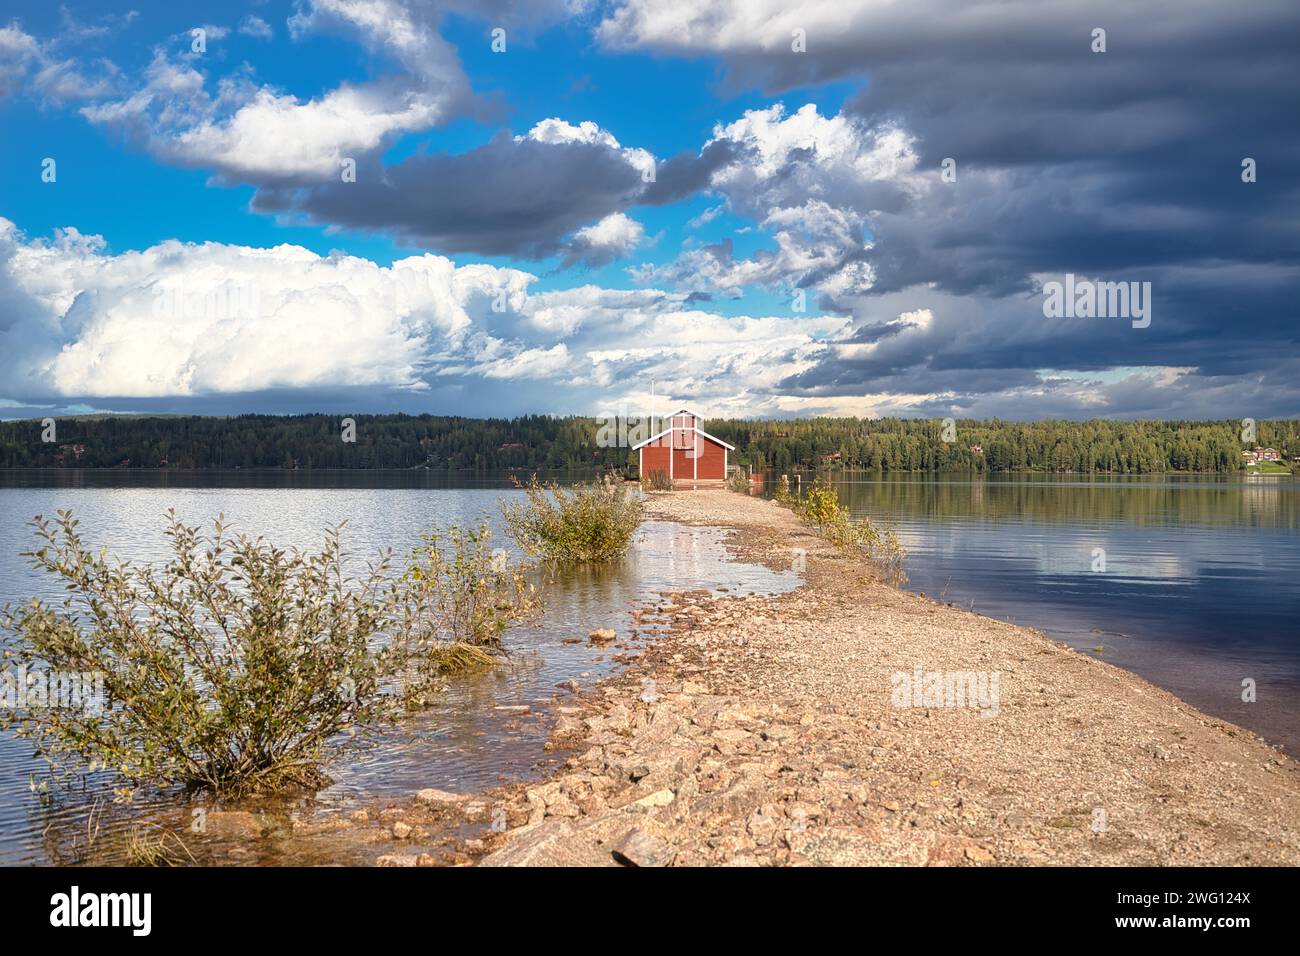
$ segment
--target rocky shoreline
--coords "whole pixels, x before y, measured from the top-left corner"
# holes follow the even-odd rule
[[[721,490],[653,494],[649,511],[660,519],[730,528],[729,548],[746,559],[785,569],[803,563],[805,586],[778,597],[711,597],[709,591],[670,594],[637,614],[640,625],[668,627],[623,674],[557,703],[550,747],[572,752],[560,770],[544,780],[468,795],[426,789],[406,803],[295,826],[298,837],[325,836],[367,849],[377,865],[916,865],[1047,864],[1294,865],[1300,862],[1300,777],[1296,763],[1250,732],[1205,714],[1126,671],[1058,644],[1037,631],[1016,627],[893,588],[842,555],[777,504]],[[899,698],[899,675],[993,675],[994,700],[942,697]]]

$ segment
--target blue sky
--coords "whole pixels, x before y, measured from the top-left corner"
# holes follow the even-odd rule
[[[78,409],[217,413],[327,409],[495,414],[592,412],[647,403],[649,391],[721,415],[1272,417],[1300,414],[1297,368],[1296,63],[1283,41],[1298,25],[1294,4],[1262,2],[1237,15],[1215,2],[1180,3],[1178,32],[1120,2],[1015,4],[741,3],[557,0],[530,4],[387,0],[301,0],[257,3],[11,4],[0,26],[0,375],[0,413],[12,418]],[[1069,273],[1086,283],[1151,283],[1152,321],[1045,316],[1042,286]],[[55,181],[42,181],[44,159],[56,160]],[[1108,47],[1096,50],[1095,26],[1106,25]],[[493,50],[493,28],[505,30],[505,51]],[[1259,173],[1243,182],[1245,156]]]

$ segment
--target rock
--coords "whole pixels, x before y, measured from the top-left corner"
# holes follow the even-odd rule
[[[525,714],[530,713],[531,709],[530,705],[496,705],[493,710],[500,712],[518,714]]]
[[[585,726],[583,722],[575,717],[566,715],[558,718],[554,726],[552,734],[555,738],[569,738],[583,735],[585,731]]]
[[[412,827],[407,823],[399,821],[393,824],[392,829],[393,836],[400,841],[406,839],[412,834]]]
[[[994,854],[984,847],[975,845],[966,847],[964,852],[967,859],[977,863],[989,863],[995,860]]]
[[[790,740],[798,736],[798,731],[788,725],[775,724],[763,730],[762,735],[765,740],[774,741],[779,743]]]
[[[753,810],[763,803],[766,792],[766,781],[761,773],[749,772],[742,775],[722,791],[708,794],[695,800],[692,809],[692,813],[715,814],[730,816],[739,816]]]
[[[777,822],[775,818],[759,812],[750,815],[747,822],[748,831],[758,846],[767,846],[771,844],[777,831]]]
[[[579,816],[579,810],[576,804],[572,800],[567,797],[561,797],[547,804],[545,813],[547,817],[559,817],[574,818]]]
[[[426,788],[417,792],[416,799],[421,803],[438,808],[445,808],[457,806],[467,799],[466,795],[454,793],[434,788]]]
[[[528,806],[528,815],[527,824],[530,826],[538,824],[544,819],[546,812],[546,803],[542,796],[537,792],[533,790],[526,791],[526,798]]]
[[[814,866],[857,866],[878,864],[881,852],[880,836],[870,828],[836,827],[822,830],[811,830],[805,833],[791,835],[791,850],[805,858]],[[926,861],[918,841],[916,857],[904,861],[918,866]]]
[[[506,836],[504,846],[483,857],[477,865],[491,867],[520,866],[617,866],[608,850],[602,850],[581,837],[573,825],[566,820],[549,819],[542,823],[513,831]]]
[[[640,829],[633,829],[612,851],[613,858],[622,865],[641,867],[662,867],[670,864],[676,853],[675,849],[664,840]]]
[[[626,706],[620,703],[613,707],[604,719],[604,727],[612,731],[619,732],[623,732],[628,730],[630,726],[630,716]]]
[[[612,641],[617,637],[616,633],[613,629],[604,628],[591,631],[588,636],[591,641],[598,643]]]
[[[417,866],[419,858],[413,854],[406,853],[402,854],[388,854],[382,855],[376,859],[375,865],[381,867],[413,867]]]
[[[295,820],[291,827],[292,833],[297,836],[311,836],[349,828],[351,823],[339,817],[335,816],[322,820],[308,822],[301,820]]]
[[[221,840],[237,840],[257,838],[265,834],[266,828],[259,817],[249,811],[209,811],[202,816],[202,833]]]
[[[672,790],[666,789],[662,789],[652,793],[635,801],[632,806],[647,808],[655,808],[667,806],[675,800],[675,795]]]
[[[721,730],[715,731],[713,735],[714,746],[720,754],[726,756],[754,752],[755,736],[747,731],[737,728],[728,728]]]
[[[350,818],[353,822],[364,823],[369,821],[369,814],[367,810],[363,809],[353,811],[350,815]]]

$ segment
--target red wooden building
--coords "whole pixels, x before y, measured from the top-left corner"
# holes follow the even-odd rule
[[[639,454],[640,475],[644,477],[661,470],[674,482],[721,481],[726,478],[728,466],[728,451],[736,450],[733,446],[705,432],[700,426],[700,417],[688,409],[682,409],[671,416],[665,429],[633,447]]]

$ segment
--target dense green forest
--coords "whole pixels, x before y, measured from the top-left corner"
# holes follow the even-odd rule
[[[743,451],[742,460],[764,470],[780,471],[830,462],[848,467],[909,471],[1023,471],[1138,474],[1172,471],[1229,472],[1241,469],[1243,448],[1275,447],[1290,465],[1300,452],[1300,420],[1261,421],[1256,424],[1256,441],[1243,443],[1241,421],[1044,421],[956,420],[946,442],[942,420],[817,418],[800,420],[722,421],[706,423],[707,430]]]
[[[600,423],[593,418],[537,416],[502,419],[393,415],[355,415],[355,441],[344,441],[342,419],[323,415],[280,416],[247,415],[232,417],[163,417],[99,416],[59,418],[51,430],[36,420],[0,422],[0,467],[8,468],[331,469],[619,469],[634,475],[636,456],[628,447],[602,447]],[[1259,421],[1255,442],[1242,442],[1239,421],[1039,421],[959,420],[946,427],[940,420],[818,418],[799,420],[713,420],[705,429],[737,447],[731,462],[769,471],[837,467],[908,471],[1023,471],[1138,474],[1172,471],[1232,472],[1242,469],[1242,448],[1273,447],[1291,467],[1300,452],[1300,420]]]

